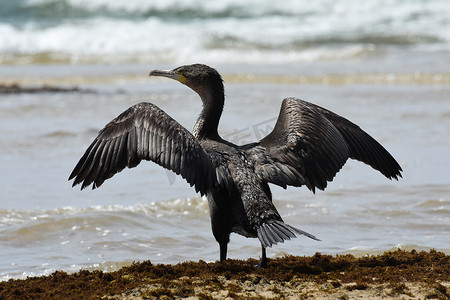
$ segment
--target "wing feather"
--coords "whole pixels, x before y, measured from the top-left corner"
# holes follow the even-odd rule
[[[69,181],[74,179],[73,186],[82,183],[82,189],[92,184],[92,189],[101,186],[103,182],[126,167],[131,168],[135,167],[143,160],[153,161],[167,169],[171,170],[185,178],[191,186],[195,186],[196,191],[205,194],[208,187],[216,184],[215,168],[211,161],[209,156],[190,132],[156,106],[150,103],[140,103],[131,107],[105,126],[87,149],[69,177]]]
[[[390,179],[401,177],[401,167],[383,146],[352,122],[332,112],[314,104],[295,98],[287,98],[283,100],[279,116],[273,131],[259,142],[242,146],[253,163],[256,171],[259,176],[269,182],[285,187],[289,185],[297,186],[305,185],[313,191],[317,188],[326,189],[327,182],[332,181],[335,175],[342,167],[349,157],[363,162],[370,165]]]
[[[322,107],[309,103],[313,107],[326,117],[339,131],[345,139],[350,149],[350,158],[358,160],[367,164],[379,171],[389,179],[397,179],[402,176],[401,174],[402,168],[389,152],[379,143],[372,137],[364,131],[357,125],[346,119]]]

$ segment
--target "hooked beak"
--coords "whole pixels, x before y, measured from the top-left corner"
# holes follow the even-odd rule
[[[179,74],[175,72],[172,70],[154,70],[149,73],[149,76],[160,76],[170,78],[178,81],[184,84],[186,80],[186,78],[181,74]]]

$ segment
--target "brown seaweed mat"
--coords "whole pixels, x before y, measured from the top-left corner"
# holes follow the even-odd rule
[[[0,299],[178,299],[182,298],[199,299],[349,299],[357,298],[372,299],[394,298],[399,299],[450,299],[450,256],[434,250],[426,252],[396,250],[379,255],[356,258],[351,255],[340,255],[334,256],[317,253],[310,257],[300,257],[288,256],[269,260],[268,269],[256,269],[257,260],[228,260],[224,263],[186,262],[173,265],[153,264],[149,261],[140,262],[111,273],[83,270],[73,274],[58,271],[48,276],[32,277],[22,280],[10,280],[6,282],[0,282]]]

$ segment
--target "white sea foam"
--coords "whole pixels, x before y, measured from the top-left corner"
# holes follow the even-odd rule
[[[17,16],[0,21],[0,51],[3,61],[11,62],[43,59],[76,62],[181,62],[202,60],[213,63],[310,61],[326,59],[346,59],[377,54],[381,51],[403,48],[420,49],[424,51],[440,51],[450,48],[450,9],[448,3],[442,0],[405,2],[401,1],[347,1],[343,2],[327,1],[314,2],[296,1],[271,2],[226,0],[209,2],[205,1],[108,1],[67,0],[62,2],[66,10],[59,10],[52,0],[29,0],[24,6],[16,8]]]

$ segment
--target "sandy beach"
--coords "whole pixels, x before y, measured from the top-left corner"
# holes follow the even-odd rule
[[[342,255],[336,256],[316,254],[310,257],[300,257],[288,256],[270,260],[267,269],[256,269],[257,260],[228,260],[224,263],[186,262],[173,265],[153,264],[149,261],[139,262],[110,273],[99,271],[81,271],[71,274],[59,271],[47,276],[0,282],[0,299],[358,299],[450,299],[450,256],[433,250],[428,252],[406,251],[397,250],[379,255],[356,258],[351,255]]]

